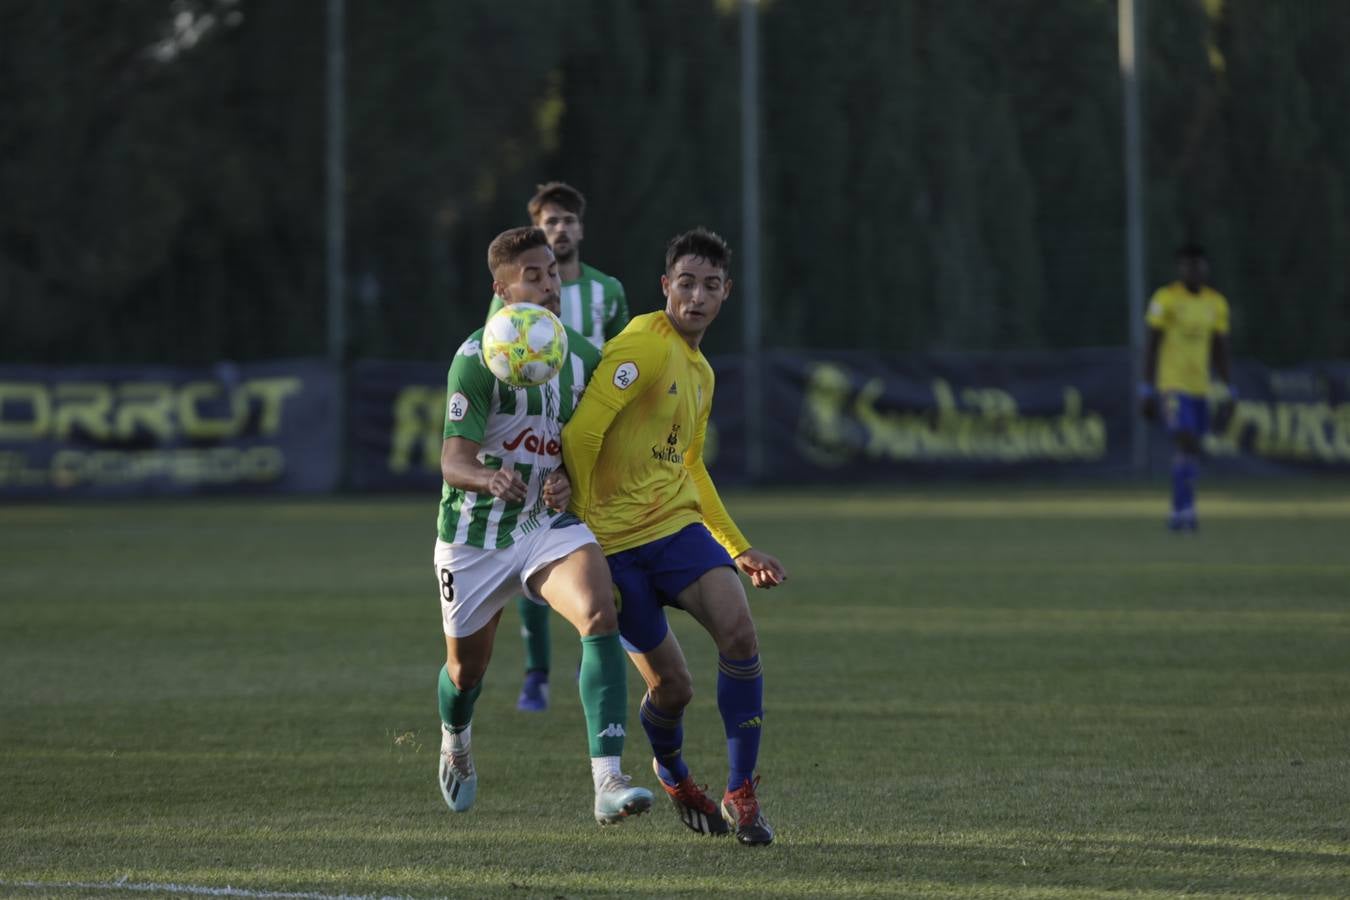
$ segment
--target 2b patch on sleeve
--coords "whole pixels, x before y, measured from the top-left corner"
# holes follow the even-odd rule
[[[635,363],[630,360],[619,365],[616,369],[613,378],[613,384],[620,390],[626,390],[634,384],[639,376],[639,370]]]
[[[447,405],[447,420],[457,422],[463,421],[469,411],[470,407],[468,398],[463,394],[459,392],[455,392],[448,398]]]

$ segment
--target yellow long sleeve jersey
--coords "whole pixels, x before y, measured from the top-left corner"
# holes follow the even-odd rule
[[[700,520],[733,558],[751,547],[727,513],[703,462],[702,453],[713,397],[714,375],[705,357],[674,330],[663,310],[635,317],[622,332],[604,345],[602,358],[563,434],[563,457],[572,485],[571,511],[587,522],[607,555],[655,541]]]

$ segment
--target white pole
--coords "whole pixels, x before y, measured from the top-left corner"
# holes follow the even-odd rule
[[[328,354],[331,361],[341,366],[346,357],[347,329],[345,295],[345,177],[344,14],[344,0],[328,0],[327,14],[326,94],[326,277],[328,340]]]
[[[741,54],[742,224],[743,255],[742,276],[743,341],[745,374],[744,408],[746,464],[746,475],[751,482],[759,481],[763,473],[763,365],[762,354],[760,209],[758,0],[741,0],[740,35]]]
[[[1119,54],[1123,93],[1126,227],[1126,262],[1131,382],[1128,387],[1128,406],[1131,424],[1131,463],[1136,472],[1147,468],[1148,452],[1146,423],[1135,413],[1135,387],[1143,381],[1145,266],[1145,242],[1146,224],[1143,211],[1145,164],[1141,147],[1141,83],[1144,67],[1144,54],[1139,51],[1145,0],[1119,0],[1118,14]]]

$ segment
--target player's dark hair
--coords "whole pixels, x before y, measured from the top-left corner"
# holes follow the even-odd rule
[[[528,201],[527,210],[531,221],[536,221],[544,205],[554,204],[576,215],[579,220],[584,219],[586,200],[579,190],[561,181],[553,181],[537,186],[536,194]]]
[[[488,249],[487,262],[494,279],[497,279],[499,268],[514,263],[523,253],[534,248],[548,245],[545,234],[541,229],[531,226],[524,226],[506,230],[493,239]]]
[[[1197,242],[1187,242],[1178,247],[1176,251],[1176,255],[1177,259],[1206,259],[1207,255],[1204,247]]]
[[[729,273],[732,254],[725,240],[719,235],[701,226],[671,238],[667,246],[665,263],[667,275],[672,272],[675,262],[686,256],[693,256],[704,260],[722,269],[724,273]]]

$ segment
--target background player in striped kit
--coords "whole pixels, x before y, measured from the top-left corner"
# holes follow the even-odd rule
[[[651,793],[631,785],[620,769],[626,722],[626,668],[619,638],[612,582],[595,536],[579,519],[565,512],[571,486],[561,466],[560,434],[596,361],[596,351],[578,334],[569,330],[569,358],[558,375],[544,385],[524,389],[512,388],[493,377],[482,360],[480,328],[459,349],[448,373],[446,418],[441,463],[444,478],[434,559],[448,656],[437,683],[443,734],[439,774],[443,796],[452,810],[463,813],[474,804],[478,780],[471,753],[471,722],[503,606],[522,589],[534,600],[548,603],[576,627],[581,636],[582,660],[578,683],[587,726],[595,794],[595,818],[608,825],[650,808]],[[557,263],[541,230],[526,226],[501,233],[487,252],[495,290],[507,303],[534,302],[557,313],[560,284]]]
[[[578,189],[560,181],[539,185],[526,206],[531,223],[543,230],[557,261],[561,284],[559,316],[565,324],[583,335],[596,349],[621,331],[628,321],[628,307],[623,288],[619,280],[581,262],[580,248],[584,235],[585,198]],[[540,712],[548,709],[551,654],[548,609],[522,596],[516,599],[522,625],[521,633],[524,644],[525,674],[516,707],[525,712]],[[489,316],[502,307],[501,297],[494,296],[489,311]]]

